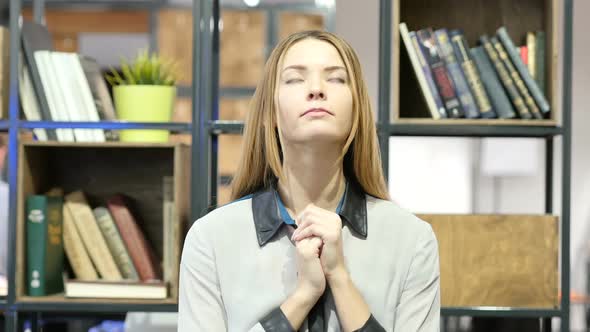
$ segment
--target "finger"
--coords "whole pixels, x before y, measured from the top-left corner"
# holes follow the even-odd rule
[[[321,225],[316,224],[312,224],[307,227],[299,232],[298,233],[298,234],[293,237],[293,240],[298,241],[302,239],[310,237],[315,236],[319,237],[323,239],[325,237],[326,233],[326,229]]]

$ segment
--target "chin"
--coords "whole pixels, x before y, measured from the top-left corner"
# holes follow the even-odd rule
[[[327,143],[338,143],[345,142],[348,136],[347,133],[343,133],[337,130],[310,130],[308,131],[299,133],[294,139],[296,141],[302,143],[309,143],[311,144],[320,142]]]

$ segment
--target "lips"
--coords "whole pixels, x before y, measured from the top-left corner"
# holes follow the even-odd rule
[[[310,109],[309,109],[302,114],[302,116],[304,116],[311,113],[326,113],[332,115],[334,115],[331,112],[323,108],[312,108]]]

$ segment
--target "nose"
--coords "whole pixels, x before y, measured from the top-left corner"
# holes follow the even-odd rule
[[[326,98],[326,94],[320,89],[312,89],[308,94],[307,99],[310,100],[325,100]]]

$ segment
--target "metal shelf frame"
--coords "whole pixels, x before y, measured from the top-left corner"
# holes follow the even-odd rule
[[[168,123],[164,124],[128,123],[58,123],[23,121],[19,119],[18,81],[17,73],[20,45],[19,17],[23,4],[22,0],[10,0],[10,91],[9,119],[0,123],[0,129],[9,131],[8,180],[10,188],[17,189],[18,149],[18,132],[23,129],[44,128],[48,129],[57,128],[146,129],[155,128],[189,132],[193,137],[192,152],[194,158],[191,167],[191,220],[195,221],[208,212],[214,200],[217,177],[217,136],[221,134],[240,134],[243,128],[242,122],[218,121],[219,96],[240,96],[251,91],[219,90],[219,35],[218,24],[220,13],[219,0],[194,0],[192,9],[194,21],[193,32],[196,37],[193,46],[193,80],[190,93],[185,90],[183,95],[190,95],[193,101],[192,106],[193,124]],[[388,175],[389,139],[393,136],[535,137],[545,139],[546,145],[545,208],[547,213],[553,213],[553,152],[555,136],[562,136],[561,212],[560,289],[562,294],[570,294],[570,201],[571,179],[571,108],[572,76],[572,34],[573,0],[562,1],[564,12],[564,26],[562,112],[562,127],[488,126],[470,125],[466,126],[390,124],[392,82],[391,77],[392,41],[392,0],[380,0],[379,35],[379,68],[378,133],[385,174]],[[16,257],[8,255],[8,296],[0,301],[0,308],[4,309],[6,331],[17,331],[19,312],[80,312],[107,313],[131,311],[177,311],[176,304],[119,304],[87,303],[20,303],[16,301],[15,275]],[[544,318],[561,317],[561,331],[569,331],[569,296],[562,296],[559,309],[487,308],[442,308],[442,316],[533,317]],[[33,0],[34,18],[41,22],[44,7],[78,5],[107,5],[119,8],[136,6],[134,1]],[[11,190],[9,196],[9,252],[16,252],[16,229],[17,199],[16,190]],[[145,0],[138,2],[145,6],[159,6],[164,2]],[[276,41],[276,35],[271,32],[266,38]],[[158,49],[153,39],[152,48]],[[24,0],[25,4],[30,4],[32,0]]]

